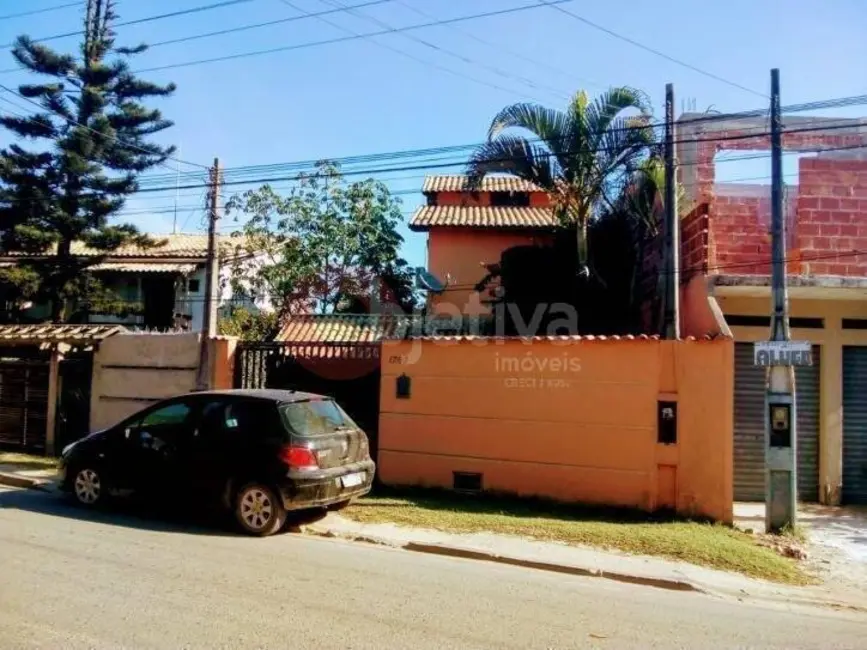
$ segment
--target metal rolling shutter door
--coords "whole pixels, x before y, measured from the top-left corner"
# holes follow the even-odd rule
[[[798,459],[797,463],[798,499],[803,502],[817,502],[819,498],[819,422],[821,350],[821,346],[813,346],[813,366],[796,367],[797,414],[798,422]]]
[[[843,456],[842,501],[848,504],[867,504],[867,347],[844,347],[843,352]]]
[[[753,365],[752,343],[737,343],[735,354],[734,499],[740,501],[764,501],[764,422],[765,370]],[[814,366],[796,369],[798,401],[798,496],[800,500],[812,502],[818,500],[818,451],[820,350],[819,346],[814,346]]]

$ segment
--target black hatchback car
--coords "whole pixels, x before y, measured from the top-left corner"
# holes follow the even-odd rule
[[[333,399],[319,395],[290,391],[262,390],[232,390],[194,393],[162,401],[108,429],[90,435],[64,448],[60,461],[61,485],[81,504],[92,508],[117,495],[135,494],[168,504],[191,503],[216,506],[232,511],[239,525],[248,533],[261,536],[272,534],[284,525],[287,511],[318,507],[338,509],[371,489],[375,467],[370,457],[367,436]]]

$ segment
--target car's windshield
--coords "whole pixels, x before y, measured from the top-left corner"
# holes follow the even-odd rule
[[[293,432],[302,436],[310,436],[325,435],[346,429],[357,428],[354,422],[337,403],[332,400],[312,400],[283,405],[280,409],[282,417]]]

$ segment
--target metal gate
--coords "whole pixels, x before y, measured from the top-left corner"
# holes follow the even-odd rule
[[[249,343],[240,345],[236,351],[234,384],[236,388],[267,388],[308,392],[330,396],[336,400],[365,432],[369,439],[371,455],[376,458],[378,435],[380,383],[381,374],[379,360],[381,344],[339,344]]]
[[[41,452],[45,450],[49,374],[47,361],[11,360],[0,360],[0,446],[7,449]]]
[[[855,347],[845,346],[843,350],[843,452],[842,501],[848,504],[867,504],[867,347]]]
[[[734,444],[734,499],[740,501],[763,501],[765,497],[764,430],[765,369],[753,365],[753,343],[737,343],[735,351]],[[817,502],[819,497],[818,462],[820,371],[820,346],[813,346],[813,366],[796,368],[796,379],[798,430],[798,497],[800,501]]]

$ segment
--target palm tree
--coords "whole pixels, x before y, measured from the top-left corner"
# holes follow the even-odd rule
[[[599,214],[602,207],[613,205],[610,197],[622,187],[630,175],[647,156],[655,138],[651,122],[650,103],[645,94],[632,87],[611,88],[591,102],[585,92],[579,91],[565,112],[534,104],[520,103],[505,107],[492,121],[486,142],[478,147],[470,159],[467,170],[471,187],[478,188],[484,175],[497,172],[509,173],[535,184],[548,192],[552,197],[558,217],[564,225],[576,228],[579,275],[590,276],[590,261],[587,232],[590,221]],[[535,136],[534,140],[506,131],[522,128]]]
[[[602,245],[606,254],[599,257],[613,258],[602,261],[602,276],[606,281],[610,278],[623,289],[623,279],[628,281],[624,304],[634,326],[637,322],[641,304],[640,286],[641,276],[646,270],[643,266],[648,246],[656,241],[662,230],[664,217],[666,180],[664,162],[661,148],[654,147],[650,156],[639,163],[636,169],[629,174],[622,190],[613,203],[604,207],[590,235],[595,247]],[[690,210],[683,185],[677,184],[675,190],[680,213],[684,214]],[[662,295],[662,276],[658,276],[657,295]]]

